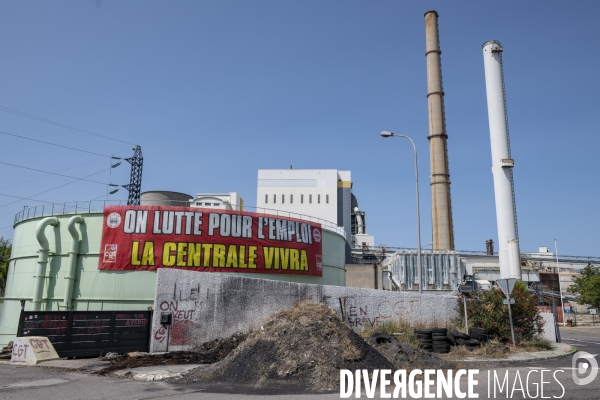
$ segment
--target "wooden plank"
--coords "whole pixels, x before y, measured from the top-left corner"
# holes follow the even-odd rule
[[[128,327],[115,327],[115,334],[122,334],[125,332],[139,333],[144,332],[148,332],[150,327],[146,326],[130,326]]]
[[[111,319],[103,319],[101,320],[94,320],[84,321],[80,320],[76,321],[74,320],[71,325],[74,328],[83,328],[104,327],[109,327],[111,323]]]
[[[122,320],[116,320],[115,322],[115,326],[117,327],[132,326],[149,326],[151,323],[149,319],[120,319]]]
[[[92,341],[109,341],[110,337],[110,336],[109,332],[104,334],[91,334],[80,335],[72,334],[70,340],[71,338],[71,343],[81,342]]]
[[[149,336],[149,332],[141,333],[134,333],[126,332],[128,333],[116,334],[114,335],[114,339],[115,341],[120,340],[124,340],[143,339],[147,339]]]

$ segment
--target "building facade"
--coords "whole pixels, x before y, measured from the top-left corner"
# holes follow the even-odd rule
[[[351,256],[351,247],[354,243],[359,246],[367,239],[361,239],[359,244],[353,235],[358,234],[366,235],[365,224],[365,213],[357,209],[356,197],[352,193],[351,171],[332,169],[291,169],[260,169],[258,173],[257,196],[256,204],[259,209],[274,210],[305,215],[342,226],[346,233],[347,248],[346,255],[347,263]],[[373,241],[371,236],[368,241],[371,245]],[[359,219],[357,223],[357,214]]]

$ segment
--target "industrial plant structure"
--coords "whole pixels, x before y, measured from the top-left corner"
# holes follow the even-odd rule
[[[511,156],[510,141],[509,137],[502,58],[503,49],[499,41],[491,40],[483,44],[483,51],[490,135],[491,149],[498,236],[500,271],[501,278],[511,278],[522,279],[521,269],[513,175],[514,161]]]

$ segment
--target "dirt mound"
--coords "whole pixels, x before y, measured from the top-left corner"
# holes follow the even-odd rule
[[[190,351],[177,351],[157,354],[136,352],[123,355],[117,355],[103,358],[112,361],[110,365],[94,373],[101,375],[120,369],[158,365],[191,364],[211,364],[220,361],[224,358],[241,343],[246,339],[247,334],[238,333],[226,338],[216,339],[202,344],[194,348]]]
[[[449,369],[453,366],[430,352],[421,349],[410,344],[401,342],[394,336],[383,333],[373,333],[366,341],[375,348],[389,360],[393,363],[396,369]]]
[[[286,384],[308,386],[314,389],[334,389],[339,385],[340,369],[394,369],[394,365],[339,319],[335,312],[323,304],[301,303],[290,308],[271,315],[267,321],[243,343],[209,372],[191,372],[184,377],[184,381],[231,381],[241,383],[252,383],[272,381],[286,382]]]

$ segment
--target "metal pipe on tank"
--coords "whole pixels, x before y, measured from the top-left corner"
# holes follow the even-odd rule
[[[75,225],[84,223],[83,216],[77,215],[70,218],[67,225],[68,230],[72,238],[71,247],[69,252],[69,256],[67,276],[65,278],[67,281],[65,288],[63,303],[67,310],[72,309],[71,303],[74,284],[76,277],[76,267],[77,263],[80,237]]]
[[[41,303],[44,280],[45,278],[46,266],[48,262],[49,244],[45,234],[45,229],[48,225],[55,226],[59,224],[57,217],[48,217],[41,220],[36,227],[36,237],[40,245],[38,260],[38,264],[36,276],[33,278],[36,278],[34,286],[33,301],[33,311],[41,311]]]
[[[439,46],[438,15],[436,11],[432,10],[425,13],[426,37],[426,49],[429,122],[430,162],[430,178],[432,201],[432,241],[434,250],[454,250],[453,226],[451,206],[449,170],[447,148],[447,140],[448,136],[446,132],[441,69],[441,51]]]
[[[500,268],[500,275],[501,279],[510,278],[522,279],[516,215],[516,207],[514,199],[513,173],[514,161],[511,157],[504,87],[502,59],[502,53],[503,49],[499,41],[492,40],[483,44],[483,51],[490,136],[495,199],[498,236],[498,249]]]

